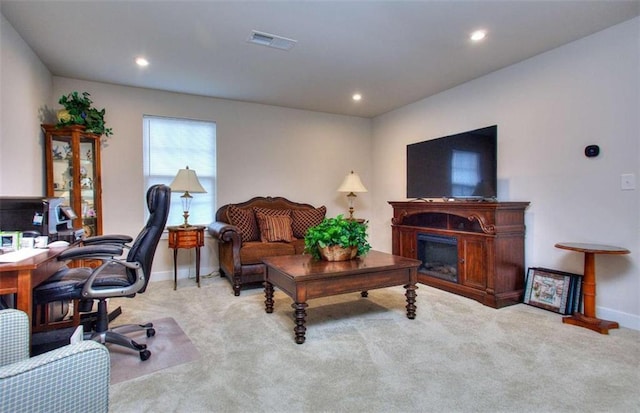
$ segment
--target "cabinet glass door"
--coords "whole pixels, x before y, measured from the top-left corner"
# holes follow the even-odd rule
[[[82,224],[86,236],[96,235],[98,230],[97,225],[97,219],[98,209],[96,206],[96,188],[95,184],[97,175],[95,158],[96,154],[95,147],[97,140],[81,136],[80,141],[79,155],[80,161],[79,180],[81,211],[76,211],[82,218]]]
[[[73,176],[73,155],[72,140],[71,136],[57,136],[52,139],[51,150],[52,152],[51,157],[53,165],[53,196],[63,198],[65,206],[73,206],[72,200],[74,199],[73,194],[74,187]]]

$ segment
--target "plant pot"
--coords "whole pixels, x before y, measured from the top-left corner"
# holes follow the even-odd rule
[[[319,251],[322,258],[327,261],[343,261],[352,259],[356,257],[358,251],[357,247],[352,247],[344,248],[340,246],[336,245],[332,245],[324,248],[319,248]]]

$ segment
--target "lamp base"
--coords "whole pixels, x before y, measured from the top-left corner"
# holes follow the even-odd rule
[[[349,206],[349,220],[354,220],[353,214],[355,209],[354,208],[354,203],[355,199],[357,196],[355,193],[351,192],[347,195]]]
[[[184,211],[183,215],[184,219],[184,223],[178,227],[185,228],[191,227],[191,226],[188,222],[188,218],[189,214],[188,211]]]

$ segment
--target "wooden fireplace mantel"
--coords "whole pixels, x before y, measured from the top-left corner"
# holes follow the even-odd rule
[[[435,277],[423,272],[418,271],[418,282],[474,299],[486,305],[496,308],[521,302],[524,289],[524,237],[525,233],[524,212],[530,202],[444,201],[389,201],[393,208],[392,229],[392,254],[418,259],[418,234],[426,234],[450,237],[456,239],[458,252],[457,270],[458,280],[454,282]]]

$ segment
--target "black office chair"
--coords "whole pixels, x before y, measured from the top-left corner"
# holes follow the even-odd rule
[[[140,325],[125,325],[109,329],[109,322],[106,299],[113,297],[132,297],[145,291],[150,277],[152,264],[157,245],[164,230],[170,206],[170,188],[165,185],[154,185],[147,191],[147,204],[150,214],[148,221],[131,246],[125,260],[122,256],[126,247],[123,243],[127,238],[119,235],[102,237],[104,242],[94,242],[89,245],[68,249],[59,256],[60,260],[88,259],[101,260],[102,264],[97,268],[65,268],[34,289],[34,301],[38,304],[45,304],[51,302],[76,299],[81,301],[98,300],[97,320],[95,326],[95,331],[87,332],[84,337],[103,343],[112,343],[139,351],[140,360],[147,360],[151,354],[144,344],[139,344],[123,334],[142,329],[146,330],[147,338],[156,334],[151,323]]]

